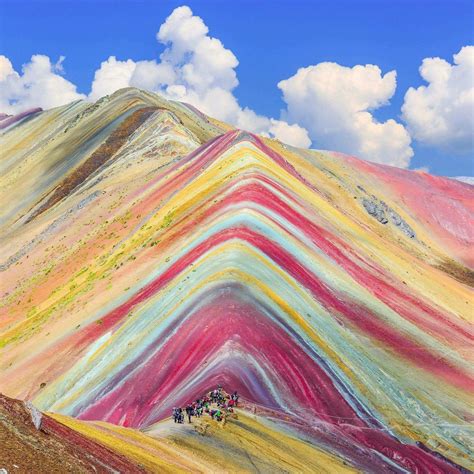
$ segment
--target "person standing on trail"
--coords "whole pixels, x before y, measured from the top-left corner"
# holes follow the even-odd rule
[[[187,405],[186,407],[186,411],[188,418],[188,422],[191,423],[191,418],[194,413],[194,411],[191,405]]]
[[[234,391],[234,392],[231,397],[235,404],[236,407],[238,403],[239,396],[237,392],[238,391]]]
[[[177,419],[177,423],[183,424],[182,423],[184,422],[184,418],[183,411],[181,407],[178,407],[176,413]]]
[[[195,416],[199,417],[202,415],[203,403],[201,399],[198,399],[196,402],[194,412],[195,410]]]

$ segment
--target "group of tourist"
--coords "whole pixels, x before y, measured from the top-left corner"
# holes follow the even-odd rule
[[[230,395],[223,391],[221,386],[218,386],[217,389],[210,391],[203,397],[193,402],[186,405],[184,409],[180,407],[173,408],[173,418],[175,423],[184,423],[186,413],[189,423],[192,423],[192,417],[194,416],[200,418],[204,413],[210,415],[213,420],[221,421],[227,413],[231,413],[237,405],[239,396],[236,390],[232,395]]]

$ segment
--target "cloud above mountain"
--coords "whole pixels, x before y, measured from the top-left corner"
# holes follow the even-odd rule
[[[118,61],[113,55],[103,62],[95,74],[90,97],[95,100],[122,87],[133,86],[157,92],[168,98],[190,103],[211,116],[250,131],[278,138],[294,146],[308,147],[311,143],[307,132],[300,126],[260,115],[248,108],[242,108],[232,91],[239,85],[235,69],[239,63],[233,52],[225,48],[221,41],[210,36],[208,28],[200,17],[194,15],[189,7],[183,6],[175,9],[161,26],[157,34],[157,40],[166,46],[158,61]]]
[[[474,123],[474,46],[464,46],[458,53],[453,55],[454,65],[438,57],[424,59],[419,69],[420,75],[429,84],[416,88],[410,87],[406,93],[402,110],[403,117],[413,138],[425,145],[440,148],[452,153],[474,153],[473,133]]]
[[[8,58],[0,55],[0,112],[15,113],[31,107],[51,108],[78,99],[96,100],[121,88],[132,86],[159,93],[167,98],[190,103],[209,115],[243,129],[275,138],[294,146],[332,149],[352,154],[371,161],[408,168],[413,153],[411,142],[412,138],[424,144],[461,153],[472,150],[473,108],[473,47],[464,47],[454,58],[454,66],[439,58],[425,58],[419,72],[429,85],[410,89],[406,92],[402,118],[407,126],[394,119],[378,121],[373,112],[388,104],[396,90],[396,71],[382,72],[378,66],[369,64],[348,67],[332,62],[324,62],[301,68],[292,76],[277,83],[285,105],[279,117],[268,117],[240,104],[234,92],[239,83],[236,71],[239,62],[235,54],[218,39],[210,36],[208,26],[185,5],[174,9],[156,33],[156,40],[165,47],[158,59],[136,61],[132,59],[121,60],[113,56],[103,61],[95,73],[88,96],[78,92],[76,86],[65,78],[62,68],[63,57],[55,64],[45,55],[34,55],[20,73],[16,72]]]
[[[75,85],[67,80],[62,75],[62,67],[63,57],[53,64],[48,56],[36,54],[32,56],[30,62],[24,65],[20,74],[14,70],[11,61],[6,57],[0,54],[0,112],[12,114],[34,107],[46,109],[62,105],[75,100],[87,98],[84,94],[78,93]]]
[[[372,161],[403,167],[407,167],[413,154],[410,144],[411,140],[403,125],[392,119],[379,123],[370,112],[386,104],[396,91],[396,71],[391,71],[383,75],[379,67],[374,65],[358,65],[351,68],[342,66],[336,63],[324,62],[308,67],[299,69],[295,75],[277,84],[283,93],[283,98],[287,105],[285,116],[306,128],[309,132],[314,144],[318,148],[334,149],[366,158]]]

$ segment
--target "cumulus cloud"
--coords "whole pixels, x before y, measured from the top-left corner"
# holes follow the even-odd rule
[[[312,143],[307,130],[304,128],[296,124],[291,125],[284,121],[280,120],[270,119],[269,136],[277,138],[283,142],[297,147],[308,148]]]
[[[8,58],[2,55],[0,55],[0,81],[4,81],[9,75],[15,74],[12,64]]]
[[[189,7],[183,6],[175,9],[160,28],[156,38],[167,47],[161,56],[161,61],[171,65],[175,68],[179,82],[197,91],[206,91],[212,88],[217,87],[226,90],[231,90],[239,84],[234,68],[238,66],[238,60],[232,52],[224,47],[221,41],[208,35],[208,29],[201,18],[194,15]]]
[[[474,153],[473,137],[474,125],[474,46],[464,46],[458,53],[453,55],[454,65],[438,57],[424,59],[419,69],[420,75],[429,85],[416,88],[410,87],[406,93],[402,109],[402,116],[413,138],[426,145],[440,148],[450,152],[459,153]]]
[[[357,65],[351,68],[342,66],[336,63],[325,62],[299,69],[296,74],[288,79],[279,82],[278,87],[283,91],[283,98],[287,105],[285,117],[307,129],[316,148],[332,149],[352,154],[376,162],[403,167],[407,167],[413,154],[410,144],[410,136],[403,126],[392,119],[382,122],[377,121],[370,112],[388,103],[396,88],[396,72],[392,71],[382,75],[380,68],[374,65]]]
[[[91,100],[96,100],[117,90],[129,86],[131,78],[136,68],[136,63],[130,59],[126,61],[118,61],[115,56],[111,56],[107,60],[102,62],[100,68],[95,73],[90,95]]]
[[[225,48],[221,41],[210,36],[208,28],[200,17],[194,15],[189,7],[183,6],[175,9],[161,26],[157,34],[157,40],[166,46],[158,61],[120,61],[112,56],[103,62],[95,74],[90,97],[93,100],[127,86],[132,86],[160,93],[170,99],[188,102],[207,114],[246,130],[276,138],[295,146],[308,147],[311,143],[306,130],[296,124],[291,124],[260,115],[248,108],[242,108],[233,92],[238,83],[235,69],[238,65],[238,60],[230,50]]]
[[[33,55],[28,63],[23,65],[21,74],[15,71],[9,59],[4,56],[0,55],[0,111],[5,113],[14,114],[29,108],[38,107],[46,109],[62,105],[75,100],[86,98],[83,94],[78,93],[75,85],[62,77],[64,56],[55,63],[51,63],[49,56],[39,55]]]

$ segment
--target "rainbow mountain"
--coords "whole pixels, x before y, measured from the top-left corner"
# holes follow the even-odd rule
[[[6,397],[28,401],[71,433],[99,444],[143,472],[469,472],[472,468],[472,330],[474,269],[474,187],[459,181],[367,162],[337,152],[295,149],[278,141],[241,131],[207,116],[188,104],[168,101],[154,94],[128,87],[91,104],[81,101],[46,111],[30,110],[16,117],[0,116],[1,261],[0,390]],[[219,385],[241,394],[241,409],[224,427],[212,422],[205,435],[189,425],[176,427],[170,421],[171,411]],[[88,468],[78,464],[77,472],[88,472]],[[116,473],[102,458],[101,465]]]

